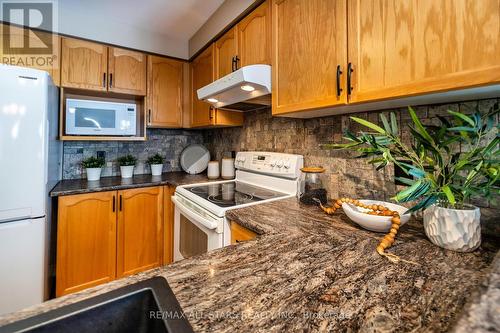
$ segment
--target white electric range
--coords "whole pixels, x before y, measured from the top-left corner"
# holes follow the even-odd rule
[[[300,174],[300,170],[303,166],[303,156],[270,152],[239,152],[235,160],[236,176],[234,180],[222,181],[178,186],[172,199],[175,206],[174,231],[174,262],[179,260],[229,245],[231,241],[230,224],[224,214],[228,210],[292,197],[296,196]]]

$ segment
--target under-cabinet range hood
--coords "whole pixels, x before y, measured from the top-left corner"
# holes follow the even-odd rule
[[[257,65],[251,65],[245,66],[197,90],[198,99],[203,100],[211,104],[216,108],[237,111],[249,111],[268,107],[270,105],[271,83],[271,66],[262,64]]]

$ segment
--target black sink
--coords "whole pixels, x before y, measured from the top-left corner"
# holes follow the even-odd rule
[[[157,332],[162,333],[193,332],[192,328],[186,318],[179,304],[165,279],[160,277],[155,277],[88,299],[52,310],[42,314],[0,327],[0,333],[9,332],[41,332],[54,333],[65,332],[78,333],[82,332],[97,333],[132,332],[136,333]]]

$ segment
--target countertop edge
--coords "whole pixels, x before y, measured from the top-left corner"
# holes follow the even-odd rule
[[[164,185],[175,186],[186,185],[200,183],[205,183],[217,181],[224,181],[227,179],[209,179],[205,173],[199,174],[189,174],[181,171],[165,172],[160,176],[153,176],[149,174],[134,175],[134,177],[125,179],[118,177],[103,177],[98,181],[90,182],[85,179],[69,179],[61,180],[53,187],[49,193],[50,197],[54,198],[62,196],[120,190],[157,186],[166,186]]]

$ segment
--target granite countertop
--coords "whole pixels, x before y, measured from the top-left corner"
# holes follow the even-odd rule
[[[160,176],[152,176],[151,174],[135,175],[132,178],[124,179],[120,177],[103,177],[98,181],[90,182],[85,179],[60,180],[49,194],[53,197],[69,195],[96,192],[127,189],[130,188],[137,188],[150,186],[169,185],[177,186],[179,185],[199,183],[214,181],[221,181],[225,179],[208,180],[206,173],[193,175],[181,171],[164,173]]]
[[[294,198],[227,211],[227,216],[232,220],[260,234],[256,239],[171,264],[50,301],[0,318],[0,325],[81,300],[129,284],[155,276],[162,276],[166,278],[196,332],[356,332],[443,332],[468,327],[491,329],[498,329],[498,310],[500,306],[498,275],[500,271],[500,256],[498,252],[498,239],[485,238],[480,248],[472,253],[460,253],[444,250],[433,245],[426,239],[420,224],[413,220],[402,227],[391,252],[419,264],[392,264],[374,251],[382,235],[360,229],[340,213],[327,217],[319,208],[302,206]],[[494,288],[496,297],[485,297],[485,291]]]

